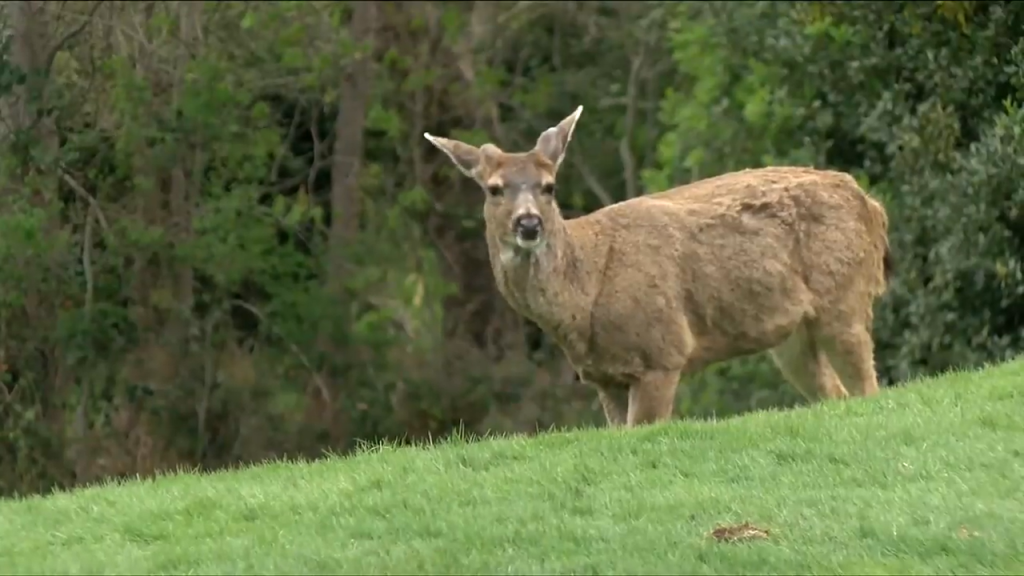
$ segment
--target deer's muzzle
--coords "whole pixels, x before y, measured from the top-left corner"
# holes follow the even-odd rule
[[[513,221],[513,231],[515,232],[517,239],[523,242],[530,243],[536,242],[539,238],[542,231],[543,225],[541,218],[537,215],[528,213],[516,217]]]

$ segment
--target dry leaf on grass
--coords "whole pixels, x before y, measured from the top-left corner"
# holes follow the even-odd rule
[[[962,539],[966,539],[978,536],[978,532],[971,530],[964,526],[961,526],[957,532],[957,536]]]

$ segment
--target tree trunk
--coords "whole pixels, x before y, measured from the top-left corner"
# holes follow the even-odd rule
[[[193,207],[196,203],[202,167],[202,142],[179,141],[176,164],[170,170],[168,206],[169,235],[176,247],[189,242],[193,236]],[[194,300],[194,271],[191,265],[174,258],[167,270],[176,308],[170,320],[169,328],[171,341],[184,352],[190,324]],[[197,44],[201,38],[202,16],[204,1],[188,1],[178,3],[181,47],[178,53],[172,110],[178,110],[180,97],[186,81],[186,71],[192,57],[200,48]]]
[[[7,2],[11,25],[11,63],[26,74],[26,82],[15,89],[4,106],[7,123],[12,131],[7,137],[14,146],[10,151],[16,163],[1,194],[6,198],[26,197],[32,206],[50,213],[41,236],[52,238],[59,232],[60,225],[54,203],[57,197],[59,140],[54,119],[47,112],[46,81],[50,57],[51,41],[45,5],[41,2],[26,0]],[[40,337],[25,339],[10,361],[15,364],[28,361],[31,353],[44,360],[38,367],[40,412],[56,447],[64,446],[65,440],[65,412],[62,405],[71,383],[61,350],[54,346],[47,335],[47,328],[56,323],[57,305],[45,294],[46,276],[57,269],[60,254],[46,246],[42,252],[42,259],[26,264],[26,269],[35,272],[26,276],[24,308],[26,325],[35,327]]]
[[[339,109],[335,124],[335,138],[331,166],[331,191],[332,219],[329,238],[328,277],[328,290],[332,297],[342,297],[346,246],[358,232],[360,213],[360,201],[359,178],[364,148],[364,132],[372,86],[372,54],[377,15],[376,2],[354,2],[350,33],[358,47],[342,78],[339,93]]]
[[[11,62],[27,74],[27,82],[14,91],[14,98],[7,110],[10,126],[15,130],[30,130],[35,142],[41,147],[46,159],[52,160],[55,156],[59,145],[55,126],[52,118],[42,113],[45,108],[45,86],[48,61],[49,40],[43,2],[25,0],[8,2],[12,28],[11,53]]]
[[[21,192],[30,194],[34,206],[43,207],[56,195],[57,182],[55,162],[59,151],[59,141],[54,119],[46,113],[46,79],[49,60],[50,41],[43,2],[26,0],[9,2],[7,7],[10,15],[12,33],[11,44],[11,63],[26,74],[26,82],[14,90],[4,107],[7,124],[13,132],[7,136],[18,138],[30,146],[34,154],[27,149],[21,149],[21,166],[7,188],[7,193]],[[32,184],[28,182],[30,176],[37,176]],[[33,190],[24,189],[28,185],[33,185]],[[42,160],[37,166],[33,158]]]
[[[373,80],[373,53],[378,7],[375,1],[353,2],[349,30],[357,48],[341,78],[339,89],[339,107],[334,128],[335,138],[331,162],[331,220],[326,268],[325,289],[327,296],[341,309],[344,305],[344,284],[348,251],[359,230],[361,206],[359,179],[364,154],[364,133]],[[349,442],[348,419],[343,413],[341,420],[336,419],[331,396],[336,396],[339,387],[333,378],[325,378],[331,391],[312,395],[312,411],[321,415],[331,429],[331,436]],[[325,358],[341,358],[342,353],[335,341],[334,320],[339,316],[331,315],[330,320],[323,325],[318,336],[318,347]]]

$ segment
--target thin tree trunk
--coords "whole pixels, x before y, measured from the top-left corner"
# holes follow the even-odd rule
[[[161,220],[161,183],[148,142],[141,138],[136,143],[132,163],[134,185],[133,194],[137,218],[142,225],[148,227],[160,226]],[[152,253],[148,250],[134,253],[131,283],[131,291],[135,304],[132,315],[143,342],[143,347],[157,344],[150,342],[158,320],[150,303],[152,293],[159,284],[159,268]],[[123,47],[126,56],[134,59],[135,70],[139,77],[147,80],[153,87],[155,68],[152,61],[156,58],[145,47],[145,39],[131,39]],[[154,13],[155,2],[147,2],[133,7],[132,21],[136,29],[145,30]]]
[[[339,109],[335,124],[335,138],[331,166],[331,188],[332,220],[329,239],[328,276],[328,290],[333,297],[340,297],[343,281],[346,247],[358,231],[360,212],[360,192],[358,184],[364,149],[364,131],[372,86],[372,54],[377,15],[376,1],[354,2],[350,32],[359,49],[342,78],[339,93]]]
[[[43,2],[29,0],[9,1],[8,6],[12,27],[11,62],[27,75],[26,82],[15,89],[11,99],[5,104],[5,111],[10,127],[14,133],[8,136],[28,136],[30,144],[37,150],[44,163],[49,164],[55,160],[59,149],[59,141],[53,118],[43,112],[46,108],[45,95],[49,38]],[[54,166],[35,167],[29,164],[27,155],[19,173],[15,179],[15,188],[7,191],[12,192],[26,185],[25,180],[35,168],[45,168],[45,176],[32,195],[35,205],[43,207],[56,192],[57,177],[49,173]]]
[[[170,236],[178,247],[190,241],[193,236],[193,207],[197,200],[198,182],[189,182],[201,176],[202,142],[179,142],[176,164],[171,168],[168,203]],[[186,78],[186,71],[191,59],[191,53],[198,51],[202,35],[201,27],[204,1],[188,1],[178,3],[179,17],[179,36],[181,41],[177,65],[172,109],[177,109]],[[171,340],[183,353],[194,302],[194,271],[191,265],[174,260],[167,271],[172,288],[177,309],[170,322]]]
[[[357,49],[342,76],[339,88],[339,108],[334,128],[335,138],[331,162],[331,221],[327,259],[326,282],[326,295],[337,303],[339,310],[344,304],[344,288],[347,256],[351,241],[358,235],[361,209],[359,182],[364,150],[364,132],[373,83],[372,63],[378,7],[376,1],[352,2],[352,16],[349,28]],[[336,419],[330,391],[314,397],[314,410],[325,417],[333,437],[350,441],[348,418],[343,415],[340,421]],[[342,355],[334,340],[333,322],[326,322],[321,328],[318,338],[318,346],[326,358],[338,358]],[[338,386],[335,382],[330,388],[337,391]],[[330,383],[334,378],[325,378]]]
[[[24,143],[9,150],[19,163],[7,179],[2,196],[27,196],[32,206],[50,212],[50,217],[44,224],[43,237],[52,237],[59,231],[60,223],[53,208],[57,193],[59,141],[54,119],[47,114],[46,81],[51,39],[44,2],[25,0],[7,3],[11,25],[11,62],[26,74],[26,82],[16,88],[4,107],[11,130],[10,141]],[[63,446],[65,438],[65,414],[62,404],[71,382],[64,364],[63,351],[51,345],[43,331],[38,341],[33,339],[21,346],[24,355],[32,347],[45,358],[45,373],[41,375],[40,408],[56,446]],[[26,324],[44,331],[56,322],[56,306],[45,294],[45,277],[49,270],[56,270],[58,253],[46,250],[43,259],[26,265],[38,273],[37,277],[29,276],[24,287]]]

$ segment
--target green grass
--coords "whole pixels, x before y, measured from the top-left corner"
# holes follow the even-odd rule
[[[883,574],[1020,573],[1024,568],[1024,361],[976,372],[953,374],[872,398],[778,412],[764,412],[720,422],[679,422],[633,430],[592,430],[417,448],[385,448],[353,457],[306,464],[275,464],[210,475],[185,474],[0,503],[0,573],[133,573],[517,573],[834,573]],[[771,531],[767,539],[733,543],[717,542],[707,534],[719,524],[748,522]]]

